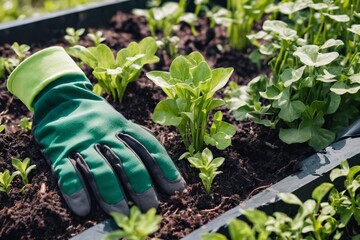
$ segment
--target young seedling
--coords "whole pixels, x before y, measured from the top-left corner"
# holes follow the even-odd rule
[[[203,184],[206,192],[209,194],[211,193],[211,188],[214,178],[219,174],[223,172],[219,171],[218,170],[218,169],[223,163],[225,159],[223,157],[213,158],[213,155],[211,151],[207,148],[205,148],[200,155],[200,153],[195,154],[193,157],[189,157],[187,158],[190,163],[192,167],[194,167],[200,170],[199,176],[202,181]]]
[[[18,175],[20,175],[24,185],[26,185],[29,183],[28,178],[28,174],[37,167],[35,166],[37,165],[29,165],[30,163],[30,158],[27,157],[22,161],[16,158],[12,158],[12,166],[16,169],[18,170],[13,173],[13,174]]]
[[[30,118],[26,117],[25,117],[21,119],[19,123],[19,126],[22,130],[27,131],[31,130],[32,128],[32,121],[31,123]]]
[[[116,212],[112,212],[111,215],[115,221],[117,225],[122,229],[120,230],[116,230],[106,235],[102,240],[117,240],[121,238],[132,240],[145,240],[151,234],[157,231],[159,227],[159,224],[161,220],[160,216],[156,215],[156,209],[153,208],[149,210],[143,215],[136,205],[130,208],[130,216],[128,217],[122,214]]]
[[[107,39],[103,37],[103,33],[101,31],[97,31],[94,33],[88,33],[87,36],[91,39],[89,40],[93,41],[95,46],[97,46],[101,43]]]
[[[20,45],[16,42],[15,41],[11,47],[11,49],[15,52],[18,57],[19,62],[23,61],[26,55],[29,51],[30,50],[30,46],[26,45],[27,44],[22,44]]]
[[[123,97],[128,84],[137,80],[144,65],[155,63],[159,61],[159,59],[155,54],[157,50],[157,45],[155,41],[152,37],[146,37],[138,43],[132,41],[127,48],[122,49],[117,53],[115,58],[110,48],[104,44],[100,44],[96,47],[87,48],[77,45],[68,49],[68,53],[72,56],[78,58],[83,62],[93,69],[93,74],[98,81],[94,88],[95,93],[101,94],[104,91],[111,96],[116,101],[122,102]]]
[[[83,28],[79,28],[81,29],[76,30],[73,28],[68,27],[66,30],[67,35],[64,36],[65,40],[72,46],[73,46],[77,45],[80,39],[80,35],[81,36],[85,33],[85,29]]]
[[[15,173],[12,174],[11,175],[9,170],[5,170],[4,172],[0,172],[0,192],[4,192],[8,195],[6,196],[10,196],[11,184],[11,183],[16,175]]]
[[[168,98],[159,102],[155,108],[153,115],[153,120],[157,123],[168,126],[177,126],[188,152],[191,148],[196,152],[202,151],[205,143],[213,145],[220,149],[224,149],[231,144],[230,138],[235,134],[235,126],[222,122],[219,112],[214,119],[214,124],[209,133],[207,131],[208,126],[209,114],[212,110],[225,104],[223,99],[214,98],[214,94],[220,89],[226,85],[233,71],[233,68],[219,68],[211,70],[204,58],[199,52],[194,52],[186,56],[180,56],[174,59],[170,67],[170,72],[158,71],[152,71],[146,74],[149,79],[162,88]]]

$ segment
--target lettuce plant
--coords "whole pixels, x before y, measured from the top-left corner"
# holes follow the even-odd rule
[[[77,45],[68,49],[68,53],[72,56],[78,58],[88,66],[93,69],[93,74],[98,81],[93,90],[100,95],[104,91],[111,96],[116,101],[121,102],[128,84],[137,80],[144,65],[158,62],[159,58],[155,54],[157,50],[157,46],[155,40],[151,37],[146,37],[138,43],[132,41],[127,48],[122,49],[117,53],[115,58],[110,48],[104,44],[100,44],[96,47],[91,47],[87,48]]]
[[[18,57],[18,61],[20,62],[23,61],[26,55],[29,51],[30,50],[30,46],[25,44],[21,44],[21,45],[16,42],[14,42],[11,47],[11,48],[15,53]]]
[[[167,99],[160,101],[155,108],[153,115],[153,120],[157,123],[168,126],[176,126],[180,133],[187,149],[191,152],[197,152],[202,151],[204,147],[204,143],[215,146],[219,149],[224,149],[231,144],[231,138],[236,132],[235,127],[229,123],[223,122],[221,113],[216,113],[209,133],[208,130],[209,113],[216,108],[225,105],[224,99],[213,98],[215,93],[226,85],[233,71],[233,68],[219,68],[211,70],[204,58],[199,52],[194,52],[186,56],[180,56],[174,59],[170,67],[170,72],[158,71],[152,71],[146,74],[149,79],[162,88],[167,96]]]
[[[13,174],[17,175],[21,175],[20,176],[24,185],[26,185],[29,183],[28,178],[28,174],[37,167],[35,166],[37,165],[29,165],[30,163],[30,158],[27,157],[22,161],[16,158],[12,158],[12,166],[16,169],[18,170],[13,173]]]
[[[107,39],[103,37],[103,33],[101,31],[97,31],[93,33],[88,33],[87,35],[90,40],[93,41],[94,45],[97,46],[101,43]]]
[[[333,183],[323,182],[313,190],[311,198],[303,202],[295,195],[291,193],[281,193],[279,196],[285,204],[297,206],[298,208],[294,215],[290,216],[282,212],[274,212],[271,216],[259,210],[244,210],[245,220],[233,219],[229,225],[229,231],[230,239],[282,239],[286,240],[295,239],[311,239],[315,240],[330,239],[345,239],[343,235],[347,232],[351,234],[347,228],[351,220],[355,225],[360,226],[360,214],[359,209],[360,205],[359,200],[360,196],[358,192],[360,185],[360,180],[359,176],[360,170],[360,166],[354,166],[350,168],[347,162],[343,161],[340,165],[340,168],[333,169],[330,174],[330,179],[332,182],[337,181],[341,178],[344,185],[342,189],[335,188]],[[224,235],[217,233],[211,233],[202,235],[203,240],[217,239],[222,240],[228,239]],[[358,240],[360,234],[351,237]]]
[[[115,221],[116,224],[122,229],[116,230],[104,236],[103,240],[117,240],[121,238],[132,240],[143,240],[147,239],[147,236],[157,231],[159,227],[159,224],[161,220],[160,216],[156,215],[156,210],[154,207],[146,212],[143,215],[136,205],[130,208],[130,216],[128,217],[122,214],[116,212],[112,212],[111,215]]]
[[[66,31],[67,35],[64,36],[65,40],[72,46],[73,46],[77,45],[79,41],[81,36],[85,33],[85,29],[83,28],[77,29],[77,30],[73,28],[69,27],[65,29],[67,30]]]
[[[213,158],[213,155],[211,151],[207,148],[206,148],[201,152],[203,153],[197,153],[193,156],[187,158],[191,165],[191,166],[196,168],[200,170],[199,176],[204,186],[205,190],[209,195],[211,191],[211,189],[212,183],[214,179],[218,174],[223,173],[220,171],[218,171],[218,169],[223,163],[225,159],[222,157]]]
[[[6,196],[10,196],[11,184],[11,183],[16,175],[17,174],[10,174],[10,171],[6,169],[4,172],[0,172],[0,192],[4,192],[8,195]]]
[[[32,121],[31,123],[30,118],[26,117],[25,117],[21,119],[19,123],[19,126],[22,130],[27,131],[31,130],[32,128]]]

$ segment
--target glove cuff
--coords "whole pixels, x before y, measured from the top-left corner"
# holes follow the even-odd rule
[[[81,69],[76,64],[73,60],[62,47],[56,47],[50,47],[35,53],[17,66],[13,72],[10,75],[7,82],[7,86],[8,90],[22,101],[30,111],[33,111],[33,102],[36,96],[49,84],[59,78],[69,74],[81,75],[85,76]]]

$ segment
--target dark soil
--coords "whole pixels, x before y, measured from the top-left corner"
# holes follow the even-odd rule
[[[225,118],[236,125],[237,131],[232,144],[226,151],[214,151],[215,156],[225,156],[225,162],[220,170],[224,172],[215,178],[212,195],[207,195],[199,181],[197,170],[190,168],[187,162],[177,160],[185,150],[176,128],[161,126],[153,123],[151,116],[156,104],[165,97],[161,89],[148,80],[143,74],[138,81],[129,86],[122,105],[112,102],[108,96],[104,96],[128,119],[150,128],[165,147],[177,165],[189,185],[184,191],[173,196],[158,194],[161,202],[158,212],[162,215],[161,228],[154,236],[164,239],[179,239],[217,216],[234,207],[258,192],[297,170],[299,162],[314,152],[305,145],[287,145],[278,140],[278,132],[256,124],[250,121],[236,122],[224,107],[223,111]],[[71,213],[60,194],[56,179],[51,173],[51,169],[45,160],[31,133],[21,130],[18,126],[21,117],[32,117],[24,105],[7,91],[5,81],[0,79],[0,118],[2,123],[6,125],[6,131],[0,135],[0,171],[7,169],[14,171],[10,161],[12,157],[22,158],[29,157],[37,167],[30,175],[30,184],[24,193],[20,193],[21,180],[16,178],[10,197],[1,192],[0,205],[0,239],[67,239],[108,218],[94,202],[92,213],[85,217],[78,217]],[[235,71],[231,80],[241,84],[245,83],[267,68],[259,69],[248,60],[248,52],[240,52],[232,50],[220,50],[218,45],[226,46],[226,33],[224,27],[218,26],[214,29],[209,29],[207,19],[201,19],[197,27],[199,35],[193,36],[189,27],[184,24],[176,34],[180,37],[180,52],[186,54],[196,50],[202,53],[212,67],[234,67]],[[100,29],[106,37],[106,44],[117,51],[133,40],[138,41],[149,34],[144,18],[118,13],[112,20],[109,29]],[[159,52],[160,63],[146,69],[169,69],[170,58],[163,52]],[[35,52],[44,47],[53,45],[68,46],[63,39],[57,39],[45,44],[33,44],[31,50]],[[7,45],[0,48],[0,56],[8,57],[14,55]],[[84,36],[79,44],[90,46],[91,42]],[[93,80],[90,69],[83,67],[89,78]]]

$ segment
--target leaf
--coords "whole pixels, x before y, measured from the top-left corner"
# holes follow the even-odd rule
[[[323,75],[319,75],[316,79],[316,80],[327,83],[338,81],[334,78],[337,76],[330,73],[325,69],[323,70],[324,74]]]
[[[197,66],[192,69],[191,70],[192,75],[193,79],[193,82],[195,86],[198,86],[200,82],[207,82],[211,79],[212,75],[212,72],[208,64],[204,61],[200,63]],[[211,83],[207,83],[205,84],[209,84]]]
[[[286,88],[290,86],[292,83],[296,82],[302,78],[304,71],[306,67],[307,66],[304,66],[294,70],[292,69],[285,69],[281,75],[281,79],[284,83],[284,87]]]
[[[97,49],[98,67],[107,68],[113,68],[115,63],[114,55],[113,54],[111,50],[107,45],[103,44],[99,44],[97,47]]]
[[[280,196],[281,200],[288,204],[297,205],[302,206],[303,204],[301,200],[295,195],[291,193],[279,193],[279,198]]]
[[[333,20],[337,22],[346,22],[350,21],[350,20],[349,16],[345,14],[339,15],[335,15],[324,13],[322,13],[323,15],[328,17]]]
[[[171,126],[169,125],[177,126],[180,124],[183,118],[181,117],[180,116],[179,110],[176,101],[173,99],[167,99],[161,101],[157,104],[153,114],[153,121],[159,124],[166,126]]]
[[[227,238],[223,235],[219,233],[204,233],[206,234],[202,234],[201,237],[202,240],[227,240]]]
[[[223,163],[225,159],[226,158],[220,157],[218,157],[214,159],[211,161],[211,166],[215,167],[216,168],[220,167]]]
[[[225,103],[226,102],[222,99],[211,99],[209,102],[209,103],[206,108],[207,111],[209,112],[214,109],[218,107],[223,106]]]
[[[330,172],[330,176],[329,176],[331,181],[334,182],[334,180],[340,177],[347,176],[347,175],[349,172],[349,167],[347,161],[342,161],[340,165],[341,167],[341,169],[338,168],[334,169]]]
[[[347,28],[347,30],[357,35],[360,35],[360,24],[354,24],[350,27],[352,28]]]
[[[315,45],[307,45],[297,48],[293,55],[299,57],[301,62],[306,65],[308,66],[317,67],[326,65],[330,63],[336,59],[339,55],[337,52],[325,53],[324,54],[319,52],[319,47]]]
[[[355,84],[349,85],[343,82],[335,82],[329,90],[339,95],[342,95],[347,93],[351,94],[355,94],[356,93],[360,90],[360,86],[359,84]]]
[[[265,225],[268,219],[268,216],[262,211],[255,209],[253,210],[244,210],[244,214],[247,218],[249,220],[255,225],[261,226]]]
[[[287,101],[287,103],[285,105],[281,106],[281,110],[278,115],[279,117],[280,118],[287,122],[292,122],[297,119],[300,118],[305,109],[305,104],[298,100],[295,101]]]
[[[163,71],[153,71],[146,73],[146,76],[158,86],[162,88],[169,88],[173,87],[170,80],[171,79],[170,74],[170,73]]]
[[[83,62],[91,68],[94,69],[98,66],[97,65],[98,61],[96,56],[88,49],[82,46],[78,45],[74,46],[67,49],[67,53],[72,56],[78,58]]]
[[[210,149],[206,148],[202,151],[201,157],[202,155],[202,159],[203,159],[207,162],[209,163],[213,158],[213,155]]]
[[[102,239],[103,240],[117,240],[123,237],[125,237],[128,235],[122,230],[115,230],[105,235]]]
[[[141,65],[149,64],[154,63],[159,61],[159,58],[153,55],[157,54],[156,53],[158,48],[155,40],[151,37],[146,37],[139,42],[140,52],[140,53],[144,54],[144,56],[141,61]]]
[[[180,56],[176,58],[175,58],[172,63],[170,67],[170,77],[178,79],[184,82],[191,79],[189,65],[185,57],[181,56]]]
[[[335,113],[338,109],[340,105],[341,101],[341,97],[338,95],[332,92],[331,91],[328,95],[327,107],[326,108],[325,114],[331,114]]]
[[[313,190],[312,194],[312,198],[319,204],[325,196],[334,186],[333,184],[329,183],[322,183]]]
[[[321,47],[320,45],[320,49],[325,49],[335,46],[337,47],[345,44],[344,43],[342,40],[328,39]]]
[[[294,30],[290,28],[288,28],[288,26],[285,22],[277,20],[266,20],[263,25],[263,29],[266,31],[269,31],[278,35],[280,39],[282,39],[290,41],[294,41],[297,37],[297,32]]]
[[[234,70],[233,68],[217,68],[213,70],[212,71],[212,79],[209,84],[208,92],[214,93],[225,86],[229,80]]]
[[[298,127],[300,128],[295,128],[285,129],[281,128],[279,134],[279,138],[284,142],[288,144],[298,143],[302,143],[306,142],[311,139],[311,132],[309,128],[304,128]]]
[[[299,11],[308,7],[309,4],[313,2],[312,1],[306,0],[304,1],[287,2],[281,3],[279,5],[279,9],[281,13],[289,15]]]
[[[358,74],[354,74],[350,76],[349,77],[349,81],[350,79],[351,83],[359,83],[360,85],[360,73],[356,73]]]
[[[326,147],[330,144],[335,140],[336,134],[333,132],[327,129],[321,128],[313,128],[312,135],[311,139],[309,141],[309,145],[318,151]]]
[[[250,227],[246,222],[236,219],[235,219],[231,221],[229,225],[229,232],[232,240],[233,239],[248,239],[249,236],[252,236],[252,231]]]

